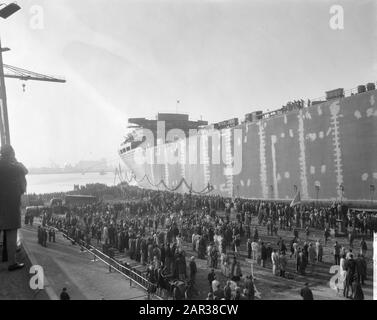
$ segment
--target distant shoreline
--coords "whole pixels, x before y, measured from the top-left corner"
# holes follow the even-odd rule
[[[28,175],[46,175],[63,174],[82,174],[82,172],[48,172],[37,172],[29,171]],[[100,175],[101,173],[101,171],[88,171],[84,172],[84,175],[90,173],[96,173]],[[108,173],[112,173],[115,171],[104,171],[102,172],[106,174]]]

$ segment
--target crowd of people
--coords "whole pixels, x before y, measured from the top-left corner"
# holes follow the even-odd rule
[[[123,202],[113,204],[99,203],[73,208],[63,217],[52,216],[49,222],[61,229],[65,229],[72,238],[82,240],[99,246],[110,247],[128,255],[132,259],[148,267],[146,276],[152,285],[149,290],[165,296],[172,295],[174,299],[191,299],[199,294],[196,281],[197,270],[196,259],[206,260],[208,268],[212,270],[208,275],[209,285],[208,299],[254,299],[255,291],[253,278],[242,274],[240,245],[245,245],[248,258],[265,267],[271,265],[273,275],[287,277],[286,269],[289,259],[295,259],[296,272],[305,275],[308,265],[312,274],[317,263],[322,263],[323,251],[322,239],[310,240],[310,233],[313,228],[322,229],[324,233],[324,242],[326,246],[331,230],[337,227],[337,221],[341,220],[347,230],[351,230],[350,245],[349,251],[335,243],[334,250],[334,259],[345,276],[344,285],[344,294],[354,296],[353,284],[358,282],[362,285],[366,277],[366,266],[365,257],[367,250],[364,238],[360,241],[360,252],[354,261],[352,252],[354,239],[361,235],[367,236],[375,230],[375,218],[371,213],[347,211],[340,204],[318,209],[308,205],[290,207],[289,203],[235,199],[234,201],[218,196],[202,196],[141,189],[129,186]],[[263,242],[259,235],[262,228],[266,228],[267,234],[278,241]],[[292,237],[286,242],[277,234],[282,230],[292,230]],[[215,270],[219,270],[226,281],[225,285],[213,277]],[[305,230],[299,239],[299,230]],[[253,218],[257,223],[252,225]]]
[[[46,226],[38,226],[37,235],[39,244],[44,247],[47,247],[47,240],[48,238],[48,242],[56,242],[56,234],[54,229]]]
[[[302,100],[299,100],[289,101],[286,105],[282,106],[281,110],[284,112],[290,112],[290,111],[303,109],[305,106],[305,101],[301,99]],[[306,105],[306,106],[310,106],[310,101],[309,99]]]

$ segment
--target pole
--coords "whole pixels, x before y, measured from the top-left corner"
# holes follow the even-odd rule
[[[0,41],[0,129],[1,141],[1,145],[10,144],[10,139],[9,126],[8,117],[7,102],[5,82],[4,73],[4,68],[2,54],[3,51],[7,50],[1,46],[1,39]]]
[[[373,276],[374,274],[373,281],[373,300],[377,300],[377,276],[376,278],[377,270],[377,234],[375,231],[373,234]]]
[[[192,209],[192,182],[191,184],[189,193],[190,201],[190,205],[189,206],[191,211]]]
[[[371,205],[373,205],[373,201],[374,195],[375,187],[374,185],[370,185],[370,191]]]
[[[317,209],[318,207],[318,188],[316,191],[316,195]]]
[[[320,189],[318,185],[316,187],[316,195],[317,209],[319,206],[319,191]]]
[[[7,262],[8,260],[7,243],[7,235],[5,230],[3,230],[3,243],[2,258],[2,262]]]

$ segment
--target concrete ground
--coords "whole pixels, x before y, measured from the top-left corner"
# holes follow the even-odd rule
[[[60,234],[56,235],[56,243],[48,243],[46,248],[38,244],[37,239],[37,225],[32,226],[24,226],[21,230],[21,236],[28,255],[34,263],[43,267],[47,285],[44,291],[48,294],[50,299],[58,299],[63,287],[65,287],[72,300],[123,300],[136,299],[143,300],[146,296],[145,291],[134,285],[131,288],[129,281],[120,274],[114,271],[110,273],[107,266],[98,260],[95,262],[91,261],[92,257],[89,253],[81,252],[79,246],[73,245]]]
[[[0,262],[0,300],[48,300],[49,298],[45,291],[36,291],[31,289],[29,285],[30,277],[29,271],[31,266],[31,264],[24,250],[23,247],[17,255],[17,261],[25,263],[25,267],[22,269],[16,271],[10,272],[7,269],[7,263]],[[0,258],[2,253],[2,247],[0,247]]]

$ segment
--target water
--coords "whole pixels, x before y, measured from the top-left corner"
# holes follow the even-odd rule
[[[35,194],[46,193],[61,192],[72,191],[75,185],[84,185],[92,183],[98,183],[105,184],[109,186],[114,185],[114,172],[109,172],[104,175],[100,175],[99,173],[89,173],[83,174],[79,173],[59,174],[43,174],[33,175],[31,174],[27,175],[27,193],[37,193]],[[116,185],[120,182],[116,180]]]

